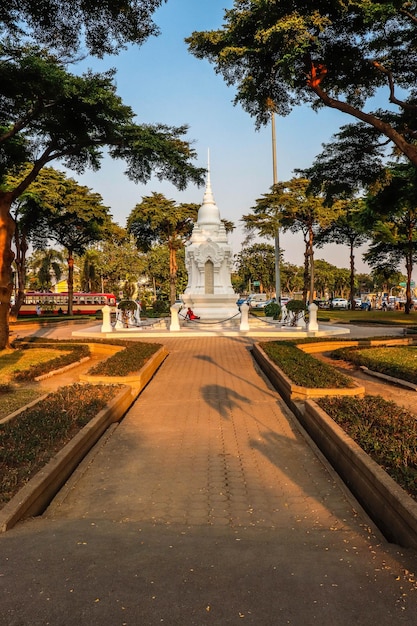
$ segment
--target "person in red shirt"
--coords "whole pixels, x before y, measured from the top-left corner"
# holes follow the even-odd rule
[[[195,315],[191,309],[189,306],[185,318],[191,320],[200,319],[200,317]]]

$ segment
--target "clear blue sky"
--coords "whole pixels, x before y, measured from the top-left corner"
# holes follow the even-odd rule
[[[118,93],[126,104],[130,105],[137,115],[137,122],[177,125],[187,124],[198,155],[197,166],[206,167],[208,148],[210,151],[211,179],[214,196],[222,217],[233,221],[238,227],[231,240],[235,254],[240,251],[242,232],[239,221],[261,195],[268,192],[272,182],[272,165],[271,128],[255,131],[253,119],[238,106],[233,106],[234,90],[227,87],[208,62],[199,60],[188,53],[184,39],[194,31],[215,29],[221,26],[225,9],[233,7],[233,0],[168,0],[154,16],[161,31],[161,36],[149,40],[141,47],[133,47],[116,57],[108,57],[101,62],[88,57],[78,68],[80,72],[90,66],[95,72],[114,67],[117,71],[116,80]],[[292,178],[294,168],[308,167],[321,149],[321,144],[328,141],[341,125],[352,120],[335,111],[326,110],[316,114],[306,107],[298,107],[289,117],[276,119],[278,174],[279,181]],[[204,190],[193,185],[181,193],[169,183],[162,183],[155,179],[145,186],[132,183],[123,173],[123,164],[106,158],[101,170],[80,176],[70,173],[75,178],[102,195],[105,205],[110,207],[114,220],[125,227],[127,216],[142,197],[157,191],[178,202],[201,202]],[[283,235],[280,240],[285,260],[299,265],[303,263],[304,244],[301,235]],[[340,267],[348,267],[348,249],[341,246],[329,246],[316,252],[316,258],[322,258]],[[357,267],[360,272],[368,270],[357,253]]]

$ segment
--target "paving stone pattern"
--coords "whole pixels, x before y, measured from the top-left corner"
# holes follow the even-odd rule
[[[174,523],[276,528],[301,525],[305,522],[312,528],[344,528],[346,518],[352,518],[352,508],[328,472],[300,434],[287,408],[277,394],[256,371],[249,351],[250,340],[200,339],[184,341],[172,340],[168,346],[170,353],[160,372],[139,398],[123,421],[95,458],[90,470],[100,477],[99,486],[87,471],[77,483],[77,491],[70,491],[53,515],[92,517],[104,516],[123,521],[146,520],[158,523]]]

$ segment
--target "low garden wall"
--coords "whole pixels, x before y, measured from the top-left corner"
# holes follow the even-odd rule
[[[304,388],[300,391],[258,345],[253,346],[253,356],[264,373],[277,390],[315,443],[338,473],[368,514],[388,540],[406,547],[417,548],[417,503],[358,445],[314,401],[314,397],[333,395],[364,395],[364,388],[342,390],[327,389],[313,390]],[[323,343],[303,344],[303,348],[314,346],[309,352],[323,351]],[[331,350],[335,348],[334,342],[328,342]],[[353,346],[359,342],[351,342]],[[340,347],[346,346],[346,341]]]
[[[108,428],[112,424],[121,420],[141,391],[148,383],[168,354],[167,350],[163,346],[148,360],[135,376],[114,377],[81,375],[80,379],[91,383],[112,384],[122,384],[126,387],[102,410],[59,452],[0,510],[0,532],[4,532],[10,529],[25,518],[42,514],[51,501],[71,475],[79,464]]]

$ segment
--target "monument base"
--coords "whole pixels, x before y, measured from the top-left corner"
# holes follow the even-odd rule
[[[237,297],[235,293],[229,294],[189,294],[185,293],[180,296],[186,308],[190,307],[195,314],[202,320],[219,321],[225,321],[238,315],[239,311],[238,307],[236,303]]]

